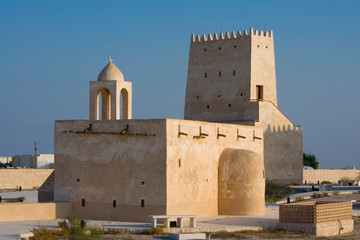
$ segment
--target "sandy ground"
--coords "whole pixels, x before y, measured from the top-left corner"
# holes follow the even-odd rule
[[[267,204],[265,216],[251,217],[227,216],[218,216],[206,218],[200,218],[197,223],[199,228],[204,232],[211,228],[214,231],[230,228],[235,228],[238,230],[250,230],[260,227],[265,228],[276,228],[278,223],[278,206],[273,204]],[[225,235],[212,235],[210,239],[237,239],[241,238],[258,239],[360,239],[360,217],[354,217],[355,224],[354,225],[355,230],[353,233],[327,238],[321,238],[302,234],[290,233],[274,233],[264,232],[255,233],[253,232],[237,234],[237,236]],[[47,220],[45,221],[30,221],[8,222],[0,222],[0,240],[18,239],[19,234],[30,232],[34,227],[44,226],[51,227],[57,227],[58,220]],[[136,223],[122,222],[100,221],[89,221],[89,225],[105,228],[126,228],[145,229],[150,227],[150,223]],[[348,201],[353,200],[353,213],[360,215],[360,194],[353,194],[349,195],[336,195],[329,197],[317,199],[323,201]],[[5,197],[17,197],[25,195],[28,201],[37,201],[37,191],[24,191],[20,192],[16,192],[0,193],[0,196]],[[167,239],[167,237],[161,236],[131,235],[119,235],[121,236],[108,237],[103,239]],[[185,222],[185,226],[187,226],[188,222]]]

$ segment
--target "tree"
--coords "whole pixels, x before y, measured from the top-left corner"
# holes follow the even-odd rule
[[[318,169],[319,162],[315,160],[317,159],[316,158],[315,155],[310,153],[305,153],[304,151],[303,156],[303,162],[304,166],[309,166],[315,169]]]

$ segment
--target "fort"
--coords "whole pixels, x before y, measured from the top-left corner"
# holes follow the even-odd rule
[[[191,36],[187,82],[185,98],[184,120],[170,119],[132,119],[132,85],[109,58],[109,62],[99,75],[97,81],[90,81],[89,120],[59,120],[55,122],[54,145],[55,161],[54,184],[54,201],[71,202],[73,214],[90,219],[148,221],[148,215],[166,215],[189,214],[202,217],[218,215],[242,215],[246,216],[261,215],[265,213],[264,191],[265,187],[265,179],[272,179],[286,183],[302,181],[302,129],[290,121],[278,108],[277,101],[273,33],[254,31],[251,27],[249,32],[214,35]]]

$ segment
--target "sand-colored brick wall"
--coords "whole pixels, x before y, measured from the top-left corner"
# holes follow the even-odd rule
[[[0,204],[0,222],[14,221],[37,220],[52,220],[58,218],[64,218],[72,214],[72,204],[68,202],[62,203],[16,203]]]
[[[52,169],[0,169],[0,189],[14,189],[20,186],[24,189],[31,189],[40,187],[50,175],[54,170]]]
[[[319,169],[317,170],[303,170],[303,184],[306,181],[307,184],[312,183],[318,183],[319,180],[320,184],[323,181],[329,181],[334,183],[338,183],[338,179],[339,180],[343,178],[347,178],[353,180],[355,180],[360,179],[360,170],[355,170],[351,169],[347,170],[333,169]]]

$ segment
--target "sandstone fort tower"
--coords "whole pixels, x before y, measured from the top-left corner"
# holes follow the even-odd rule
[[[148,221],[148,215],[180,215],[184,214],[201,216],[228,215],[261,215],[265,213],[265,179],[272,179],[287,183],[302,181],[302,129],[291,122],[277,107],[277,99],[273,36],[272,32],[254,32],[252,27],[249,32],[202,36],[191,36],[188,76],[186,91],[184,120],[170,119],[132,119],[132,83],[127,81],[119,69],[110,61],[100,73],[96,81],[90,81],[89,112],[89,120],[59,120],[55,121],[54,142],[55,164],[53,197],[54,201],[71,202],[73,215],[94,219]]]
[[[251,27],[249,31],[213,34],[198,36],[192,34],[191,38],[186,93],[184,119],[252,125],[261,125],[264,131],[264,159],[267,178],[289,183],[294,182],[301,182],[302,174],[302,133],[301,128],[292,123],[277,107],[277,97],[275,67],[273,32],[254,31]]]

